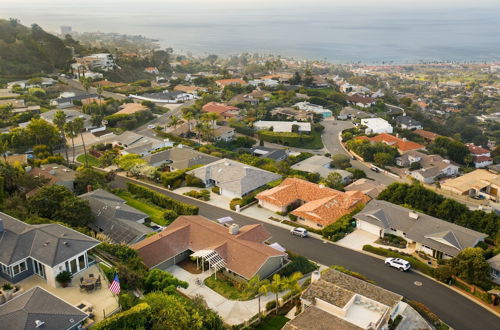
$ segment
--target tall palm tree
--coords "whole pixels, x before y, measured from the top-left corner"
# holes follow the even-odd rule
[[[303,276],[303,274],[299,272],[296,272],[292,274],[292,275],[285,279],[286,285],[285,283],[286,289],[289,289],[292,293],[297,294],[297,293],[301,292],[302,288],[299,282],[299,281]]]
[[[73,121],[72,121],[65,123],[64,129],[66,136],[70,137],[72,142],[72,161],[74,164],[75,160],[75,150],[74,139],[77,135],[75,132],[74,128],[74,124]]]
[[[268,294],[266,293],[270,292],[275,294],[276,307],[275,308],[276,315],[278,313],[279,299],[279,293],[285,289],[286,287],[286,278],[282,278],[279,274],[274,274],[272,279],[269,283],[262,286],[262,289],[263,293]]]
[[[5,140],[0,142],[0,152],[2,155],[4,159],[4,163],[7,164],[7,153],[9,150],[10,149],[8,141]]]
[[[64,148],[65,152],[66,160],[69,164],[69,157],[67,148],[65,131],[64,127],[66,123],[67,119],[67,117],[63,110],[57,110],[55,114],[53,120],[53,122],[59,130],[62,139],[64,144]]]
[[[261,280],[259,276],[260,275],[257,275],[253,277],[246,283],[246,286],[244,292],[249,294],[250,295],[257,295],[258,301],[258,315],[260,321],[261,313],[261,296],[264,292],[263,286],[269,284],[269,280]]]
[[[83,134],[84,126],[84,122],[83,118],[79,117],[73,120],[73,127],[75,131],[76,135],[77,134],[79,133],[82,141],[83,149],[84,147],[85,163],[85,167],[88,167],[88,161],[86,147],[84,140]]]
[[[168,127],[174,127],[174,129],[176,129],[178,125],[182,122],[180,118],[177,116],[171,116],[167,124]]]
[[[193,113],[189,111],[183,113],[183,120],[184,118],[187,122],[188,128],[188,136],[189,136],[191,132],[191,128],[190,124],[191,120],[195,119],[195,117]]]

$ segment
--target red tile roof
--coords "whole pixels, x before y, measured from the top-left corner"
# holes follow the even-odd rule
[[[490,152],[490,150],[480,147],[482,146],[477,146],[472,143],[465,144],[468,148],[471,154],[476,155],[489,154]]]
[[[376,101],[375,100],[375,99],[370,97],[366,97],[361,95],[355,94],[356,95],[348,96],[347,95],[347,100],[354,103],[370,104]]]
[[[434,141],[436,138],[441,136],[441,135],[428,131],[420,129],[419,129],[412,131],[416,134],[417,134],[423,138],[428,140],[430,141]]]
[[[234,114],[229,112],[239,111],[239,108],[221,103],[213,102],[209,102],[202,107],[202,111],[216,113],[227,117],[231,117],[235,115]]]
[[[297,178],[287,178],[278,186],[260,193],[255,197],[259,200],[281,207],[287,206],[297,201],[306,202],[304,204],[293,211],[291,213],[302,218],[310,220],[325,226],[336,221],[340,217],[351,212],[358,204],[367,202],[370,198],[362,193],[355,191],[345,193]]]
[[[490,161],[494,160],[490,157],[486,156],[475,156],[473,160],[474,160],[474,163],[480,163]]]
[[[228,79],[216,80],[217,85],[223,86],[223,87],[234,84],[239,84],[243,86],[249,85],[248,84],[247,82],[243,80],[238,78],[233,78],[235,79]]]
[[[180,216],[163,231],[131,246],[134,249],[138,251],[146,266],[151,268],[187,250],[195,251],[204,250],[215,250],[224,260],[228,269],[248,279],[255,275],[266,261],[271,257],[285,256],[284,253],[270,247],[263,242],[271,237],[261,224],[243,226],[237,235],[230,235],[228,228],[200,216]]]
[[[395,136],[386,133],[382,133],[377,135],[373,137],[367,137],[363,136],[359,138],[368,140],[374,142],[378,142],[385,143],[392,146],[396,147],[401,153],[413,150],[423,149],[424,146],[414,142],[399,138]]]

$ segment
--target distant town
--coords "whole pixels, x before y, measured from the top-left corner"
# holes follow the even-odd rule
[[[0,324],[7,329],[304,329],[495,329],[500,311],[500,63],[435,63],[403,65],[335,64],[248,53],[231,56],[181,54],[171,48],[161,49],[155,39],[111,33],[76,33],[67,25],[56,35],[48,33],[35,24],[27,28],[15,19],[0,20]]]

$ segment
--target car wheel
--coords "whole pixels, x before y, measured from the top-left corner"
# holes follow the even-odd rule
[[[399,268],[400,271],[403,272],[404,272],[404,269],[403,268]]]

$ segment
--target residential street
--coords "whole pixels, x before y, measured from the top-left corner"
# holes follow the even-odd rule
[[[271,242],[278,242],[286,248],[324,265],[341,265],[353,271],[359,272],[383,287],[387,289],[403,295],[409,299],[420,301],[426,305],[442,319],[455,329],[494,329],[498,327],[498,319],[495,315],[454,291],[439,283],[413,272],[403,273],[384,265],[382,260],[351,250],[313,238],[301,238],[291,235],[287,229],[265,223],[263,224],[272,236]],[[180,201],[200,206],[200,214],[210,219],[215,219],[225,216],[231,216],[238,224],[243,225],[255,223],[260,223],[258,220],[182,196],[158,187],[152,188]],[[126,182],[131,180],[117,175],[111,186],[118,188],[126,188]],[[415,286],[414,281],[422,282],[422,286]]]
[[[348,155],[344,149],[341,145],[338,137],[340,132],[346,129],[354,127],[350,120],[343,121],[337,120],[332,118],[322,121],[321,123],[325,128],[325,129],[322,135],[322,140],[325,147],[331,155],[338,154],[346,154]],[[368,166],[357,160],[350,160],[353,167],[363,170],[369,178],[373,179],[378,182],[383,184],[388,185],[399,180],[389,176],[382,173],[376,173],[370,170]]]

